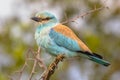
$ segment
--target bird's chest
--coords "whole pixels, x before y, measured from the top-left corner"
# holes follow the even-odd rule
[[[50,28],[42,28],[44,29],[40,29],[40,30],[35,32],[35,37],[37,44],[38,45],[42,47],[47,47],[48,46],[51,39],[50,40],[49,34]]]

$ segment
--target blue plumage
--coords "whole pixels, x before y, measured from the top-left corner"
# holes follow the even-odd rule
[[[62,34],[57,32],[52,29],[51,28],[49,35],[51,39],[53,39],[56,44],[65,48],[71,51],[80,51],[80,48],[77,42],[76,41],[71,39],[72,38],[67,37]]]

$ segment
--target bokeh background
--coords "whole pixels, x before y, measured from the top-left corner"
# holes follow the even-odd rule
[[[38,12],[48,11],[56,15],[60,22],[64,22],[67,18],[67,20],[79,15],[87,11],[94,9],[94,7],[108,6],[110,8],[108,9],[104,9],[101,11],[94,12],[90,14],[85,16],[84,18],[80,18],[73,22],[66,23],[65,25],[69,26],[77,35],[80,38],[86,43],[91,50],[102,55],[105,59],[112,63],[109,67],[105,67],[97,64],[93,62],[82,58],[74,59],[75,58],[65,60],[61,63],[59,64],[58,68],[55,73],[51,78],[51,80],[120,80],[120,0],[108,0],[105,2],[102,0],[0,0],[0,80],[8,80],[12,76],[13,80],[17,80],[18,74],[13,74],[22,67],[25,61],[26,50],[27,51],[31,46],[33,50],[37,50],[37,46],[34,39],[34,35],[35,29],[38,24],[31,20],[29,19],[33,16]],[[28,77],[30,73],[32,65],[32,61],[23,73],[22,78],[21,80],[26,80]],[[49,57],[51,56],[45,53],[43,55],[43,59],[46,63],[47,64],[51,63],[54,57]],[[39,68],[36,68],[37,73],[33,76],[33,80],[38,79],[43,70],[38,67]]]

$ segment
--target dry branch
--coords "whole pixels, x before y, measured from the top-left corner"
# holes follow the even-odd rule
[[[46,70],[47,69],[42,60],[40,57],[40,50],[39,48],[37,52],[35,52],[33,51],[32,48],[28,49],[26,56],[26,58],[24,59],[26,59],[24,64],[22,68],[18,71],[14,72],[17,73],[15,72],[19,73],[18,79],[16,80],[21,80],[22,75],[26,67],[29,67],[28,64],[29,59],[31,62],[31,60],[34,61],[33,64],[32,70],[29,76],[28,80],[32,80],[33,76],[35,73],[36,66],[39,65],[39,67],[45,69]],[[32,53],[32,57],[28,56],[31,54],[29,53]],[[11,77],[11,79],[12,79],[12,78]]]
[[[32,80],[33,75],[35,74],[35,70],[37,65],[38,64],[40,68],[42,68],[46,70],[47,69],[45,65],[40,57],[40,49],[39,47],[36,53],[32,51],[31,51],[33,55],[34,59],[34,63],[32,69],[32,71],[31,72],[28,80]]]
[[[65,58],[64,55],[65,54],[60,54],[62,55],[58,55],[55,59],[49,66],[47,70],[45,71],[41,77],[41,79],[46,80],[50,80],[50,78],[52,75],[53,73],[54,75],[55,70],[57,67],[59,62],[63,60]]]
[[[96,7],[92,10],[85,12],[79,15],[74,18],[67,20],[61,23],[64,24],[70,22],[75,22],[75,20],[77,20],[79,18],[83,18],[83,17],[92,13],[98,11],[105,9],[109,9],[108,8],[106,5],[105,7],[101,7],[97,8]]]

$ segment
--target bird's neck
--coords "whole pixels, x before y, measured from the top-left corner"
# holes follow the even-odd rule
[[[47,23],[41,24],[37,27],[36,31],[39,32],[44,29],[47,28],[45,29],[49,28],[50,29],[54,27],[58,24],[58,22],[54,23],[49,23],[51,22]]]

